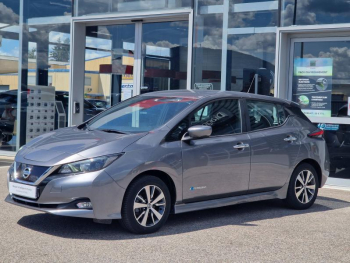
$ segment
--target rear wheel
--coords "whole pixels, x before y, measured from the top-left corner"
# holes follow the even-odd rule
[[[319,185],[317,173],[313,166],[307,163],[303,163],[298,166],[294,171],[290,180],[286,202],[289,207],[296,209],[306,209],[312,206],[315,201],[317,197]]]
[[[144,176],[131,184],[126,192],[122,209],[122,218],[121,222],[123,227],[130,232],[138,234],[144,234],[156,232],[158,230],[163,226],[169,216],[171,203],[171,199],[169,190],[166,184],[158,178],[153,176]]]

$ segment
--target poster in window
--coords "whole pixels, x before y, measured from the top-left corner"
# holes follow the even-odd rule
[[[294,61],[293,88],[293,101],[298,102],[301,107],[303,112],[309,117],[331,117],[332,90],[333,58],[296,58]]]

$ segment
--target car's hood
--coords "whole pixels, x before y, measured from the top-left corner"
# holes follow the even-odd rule
[[[100,156],[113,154],[121,152],[128,146],[148,134],[147,133],[133,134],[122,134],[108,133],[100,131],[91,131],[81,130],[75,127],[71,128],[60,129],[53,132],[42,135],[34,139],[19,151],[15,160],[18,162],[34,164],[44,166],[51,166]]]

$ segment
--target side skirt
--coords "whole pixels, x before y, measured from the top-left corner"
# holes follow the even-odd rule
[[[285,184],[283,187],[275,191],[251,194],[239,196],[230,197],[198,202],[191,203],[187,203],[178,204],[174,206],[174,213],[177,214],[195,211],[232,205],[244,203],[260,201],[274,199],[285,199],[287,195],[288,188],[288,184]]]

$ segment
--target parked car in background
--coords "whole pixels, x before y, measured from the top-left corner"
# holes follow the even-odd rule
[[[110,104],[109,106],[106,100],[96,99],[86,99],[86,101],[87,101],[93,105],[98,108],[106,109],[110,107]]]
[[[156,231],[164,225],[170,213],[181,213],[247,202],[277,198],[285,200],[288,205],[295,209],[307,209],[315,202],[319,188],[324,185],[329,174],[329,157],[322,130],[317,129],[302,112],[296,103],[265,96],[232,92],[204,91],[169,91],[144,94],[120,103],[79,126],[62,129],[37,137],[20,150],[8,172],[9,194],[5,200],[9,203],[57,215],[90,218],[102,220],[120,219],[123,226],[129,231],[142,234]]]
[[[9,142],[12,138],[16,127],[14,127],[17,117],[18,94],[17,90],[8,90],[10,91],[0,92],[0,140],[3,142]],[[105,110],[106,108],[97,107],[91,103],[87,100],[84,100],[84,121],[85,121]],[[55,101],[61,101],[66,115],[66,119],[68,120],[69,94],[69,92],[63,91],[55,91],[56,96]],[[28,104],[26,100],[27,96],[27,92],[22,92],[21,97],[21,112],[26,112]]]
[[[91,118],[105,110],[107,108],[102,108],[98,107],[91,103],[88,99],[84,99],[84,115],[83,120],[85,121]],[[69,97],[69,92],[65,91],[56,91],[56,101],[62,101],[67,117],[68,118]]]

